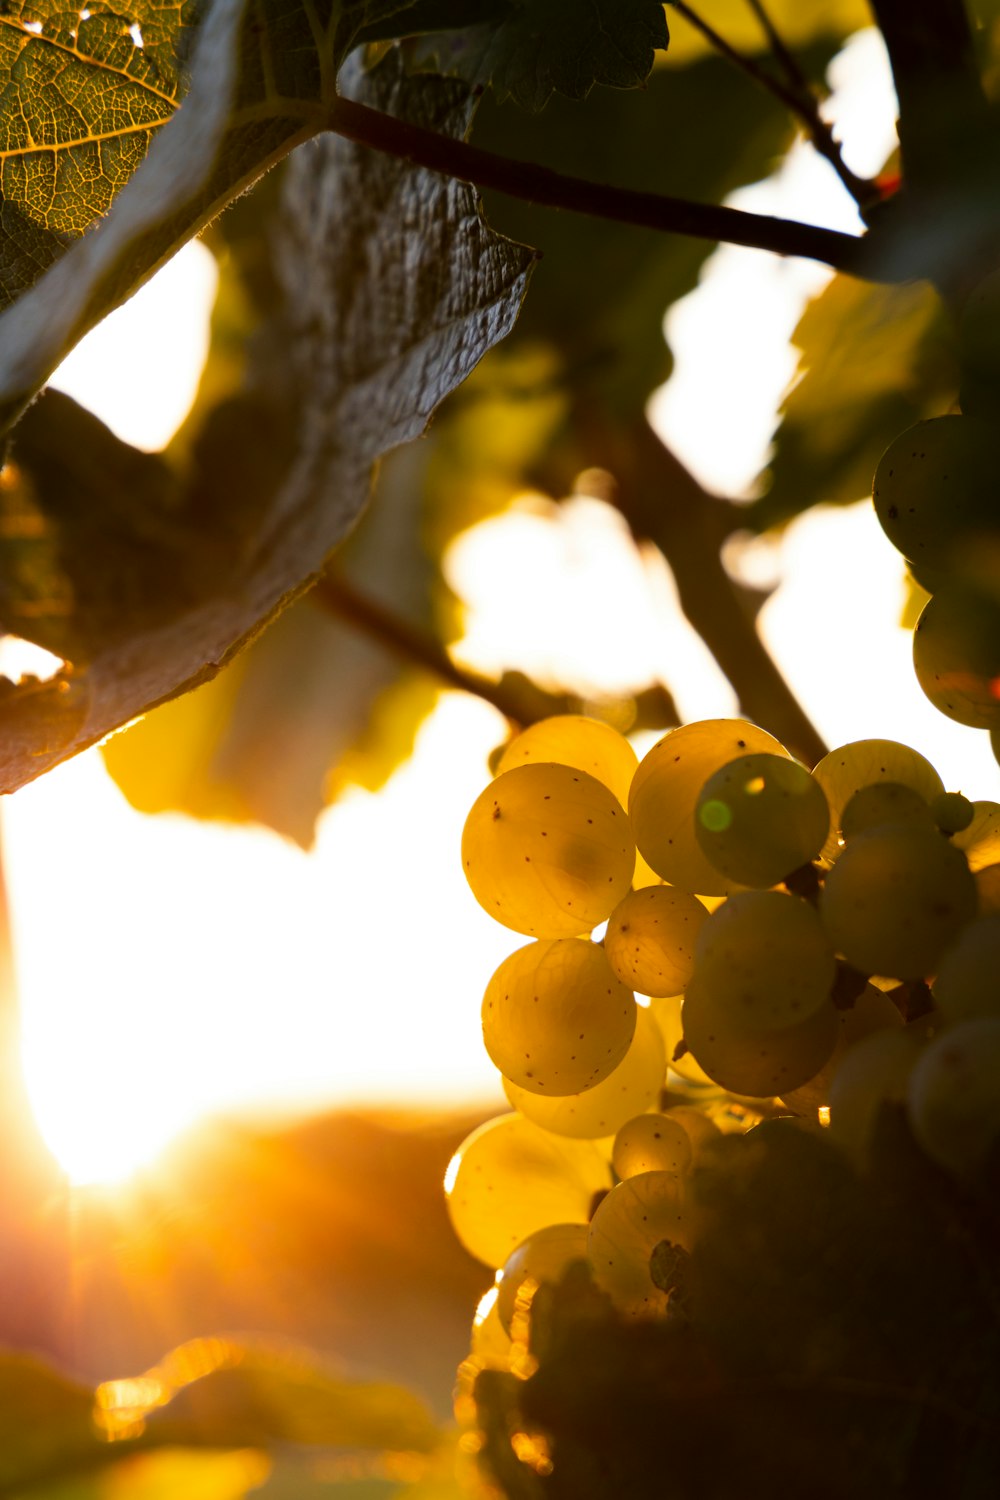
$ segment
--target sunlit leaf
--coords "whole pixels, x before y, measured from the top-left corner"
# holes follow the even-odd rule
[[[800,371],[784,402],[765,494],[745,510],[748,524],[760,530],[779,523],[820,502],[849,503],[870,495],[872,476],[882,452],[898,433],[919,419],[945,411],[954,400],[958,382],[954,337],[939,299],[925,282],[893,287],[872,285],[837,276],[805,310],[793,339],[800,351]]]
[[[95,6],[90,12],[37,0],[10,0],[0,16],[0,198],[0,307],[25,290],[71,241],[107,212],[115,195],[144,158],[155,132],[177,112],[186,86],[181,64],[182,49],[190,42],[197,5],[169,0],[138,0],[125,11]]]
[[[253,373],[260,386],[214,409],[192,448],[181,506],[166,527],[174,539],[183,534],[180,556],[172,540],[158,550],[164,586],[141,616],[114,610],[114,589],[89,618],[101,622],[96,636],[82,630],[70,607],[60,655],[83,661],[61,715],[59,697],[8,693],[0,783],[10,790],[158,702],[213,676],[239,646],[311,582],[366,503],[370,465],[382,452],[419,435],[439,400],[466,377],[487,349],[509,331],[520,305],[533,255],[488,230],[469,188],[333,138],[312,144],[289,165],[284,206],[285,238],[279,252],[282,297],[276,331],[283,360],[263,359]],[[38,530],[74,578],[104,568],[108,527],[117,532],[119,519],[85,505],[91,451],[82,452],[77,473],[60,475],[61,496],[43,495],[40,476],[28,468],[24,444],[10,480],[45,517]],[[394,54],[377,72],[360,75],[356,85],[368,101],[446,130],[464,131],[474,101],[461,84],[402,77]],[[36,422],[58,421],[66,402],[39,401]],[[74,505],[68,484],[78,485],[72,549],[61,519]]]
[[[0,416],[7,427],[79,337],[297,142],[321,131],[335,91],[337,71],[361,27],[405,7],[404,0],[292,0],[266,7],[240,0],[143,0],[125,11],[96,4],[87,20],[57,0],[13,1],[0,20],[0,185],[0,286],[17,299],[0,317]],[[179,67],[178,52],[192,59],[183,107],[177,108],[188,74]]]
[[[32,1500],[177,1500],[181,1495],[186,1500],[242,1500],[251,1492],[257,1493],[268,1478],[272,1464],[267,1455],[250,1449],[216,1453],[180,1449],[138,1454],[116,1459],[114,1453],[104,1449],[102,1467],[54,1483],[31,1487]]]

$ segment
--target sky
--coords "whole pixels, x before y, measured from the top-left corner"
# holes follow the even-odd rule
[[[92,750],[9,798],[2,816],[14,922],[28,1084],[44,1134],[69,1173],[82,1182],[122,1174],[197,1118],[228,1110],[282,1115],[347,1103],[505,1104],[482,1045],[478,1006],[489,974],[522,939],[499,928],[479,909],[460,876],[458,846],[464,815],[488,778],[487,756],[504,735],[504,720],[476,698],[446,692],[420,733],[414,755],[377,797],[354,789],[322,817],[315,850],[307,855],[267,830],[196,823],[178,816],[143,817],[129,808]],[[661,672],[686,718],[733,714],[733,691],[679,613],[670,572],[659,556],[636,548],[618,516],[582,496],[558,508],[532,502],[461,537],[446,560],[447,579],[467,603],[467,630],[457,654],[483,671],[501,668],[513,652],[524,669],[598,692],[619,686],[623,660],[640,680]],[[997,772],[984,737],[944,720],[921,695],[911,674],[909,633],[899,627],[902,567],[867,506],[813,511],[780,540],[734,549],[729,561],[752,578],[782,578],[760,621],[772,651],[828,743],[882,735],[912,742],[934,761],[949,786],[973,796],[997,795]],[[650,409],[657,427],[708,488],[743,494],[765,457],[782,391],[795,371],[789,339],[805,298],[822,284],[823,269],[728,246],[712,256],[698,289],[672,310],[667,325],[677,369]],[[163,445],[188,407],[204,351],[215,273],[209,252],[192,244],[72,354],[53,382],[90,404],[123,437],[149,449]],[[871,32],[851,44],[836,112],[856,171],[877,170],[893,141],[893,100],[877,36]],[[737,194],[738,205],[854,228],[853,210],[829,169],[802,147],[777,180]],[[516,566],[522,584],[516,617],[510,612],[509,577]],[[170,380],[158,378],[166,347],[174,350]],[[614,607],[597,612],[592,600],[611,591]]]

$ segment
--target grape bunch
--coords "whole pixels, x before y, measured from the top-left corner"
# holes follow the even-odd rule
[[[997,422],[1000,407],[1000,271],[978,284],[966,303],[959,329],[962,411],[919,422],[894,439],[878,463],[873,483],[873,500],[879,522],[921,586],[931,595],[914,629],[913,665],[921,688],[937,709],[962,724],[990,731],[994,752],[1000,759],[1000,508],[996,496]]]
[[[947,791],[934,767],[914,749],[885,739],[856,742],[831,751],[810,772],[767,732],[744,720],[710,720],[671,730],[639,762],[627,741],[608,725],[570,715],[538,723],[513,740],[467,818],[462,841],[463,869],[476,900],[498,921],[527,939],[490,977],[482,1002],[483,1038],[512,1109],[474,1130],[452,1158],[445,1183],[450,1220],[463,1245],[497,1274],[480,1308],[459,1385],[459,1414],[479,1370],[531,1374],[530,1322],[533,1297],[578,1264],[625,1321],[687,1317],[686,1264],[698,1249],[699,1213],[690,1185],[725,1133],[780,1128],[822,1133],[862,1176],[881,1110],[896,1108],[929,1161],[967,1187],[995,1170],[1000,1136],[1000,806]]]

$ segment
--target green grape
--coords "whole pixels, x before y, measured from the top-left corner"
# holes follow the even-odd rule
[[[824,860],[833,861],[838,857],[842,844],[841,827],[843,810],[852,796],[863,788],[875,783],[889,781],[901,783],[914,789],[928,802],[945,789],[940,776],[923,756],[908,746],[893,741],[870,739],[850,743],[832,750],[814,767],[813,774],[825,792],[831,815],[831,830],[822,852]]]
[[[1000,863],[995,863],[977,870],[974,876],[977,885],[978,901],[978,908],[980,915],[1000,913]]]
[[[803,1023],[810,1015],[829,1007],[829,999],[837,971],[833,947],[813,906],[795,896],[777,891],[745,891],[734,895],[707,918],[697,939],[693,982],[713,992],[713,1009],[743,1032],[769,1032]],[[697,1054],[699,1062],[713,1076],[703,1057]],[[683,1034],[690,1044],[686,1021]]]
[[[613,727],[599,720],[580,715],[557,715],[536,722],[517,735],[505,748],[499,762],[498,774],[527,763],[555,763],[583,770],[609,788],[619,803],[627,808],[630,784],[638,763],[636,754],[629,742]]]
[[[530,1305],[530,1299],[538,1285],[557,1283],[570,1263],[578,1260],[586,1262],[588,1257],[588,1225],[580,1223],[549,1225],[537,1231],[516,1247],[503,1265],[498,1286],[497,1311],[501,1327],[509,1334],[519,1300],[523,1306]]]
[[[920,793],[901,782],[880,781],[861,788],[850,797],[841,814],[841,836],[845,842],[860,832],[890,822],[910,821],[931,824],[935,822],[930,805]]]
[[[873,502],[878,519],[890,541],[907,559],[944,569],[950,568],[958,553],[995,527],[995,442],[991,425],[968,416],[946,415],[919,422],[895,439],[878,462],[873,483]]]
[[[979,916],[967,925],[944,954],[931,987],[935,1002],[947,1023],[960,1022],[984,1016],[1000,1017],[1000,915]]]
[[[617,1308],[630,1319],[662,1316],[667,1310],[668,1298],[652,1281],[649,1264],[653,1249],[664,1240],[689,1250],[691,1230],[681,1179],[671,1172],[657,1171],[633,1176],[618,1184],[598,1205],[590,1225],[588,1248],[595,1281],[609,1296]]]
[[[467,818],[462,837],[462,865],[473,894],[486,911],[505,926],[531,936],[550,938],[578,936],[605,920],[630,887],[635,858],[634,843],[622,807],[607,788],[586,773],[560,764],[528,764],[503,773],[479,795]]]
[[[685,1041],[708,1077],[728,1091],[749,1098],[781,1096],[814,1078],[832,1053],[837,1040],[838,1018],[833,1006],[827,1001],[801,1021],[774,1031],[747,1030],[735,1020],[724,982],[718,986],[713,979],[702,980],[697,974],[685,994],[682,1011]]]
[[[913,664],[921,689],[939,711],[964,725],[987,729],[1000,726],[1000,602],[966,588],[950,587],[935,594],[923,609],[913,633]]]
[[[961,832],[969,827],[975,815],[975,805],[960,792],[944,792],[930,802],[930,810],[933,818],[939,829],[949,836]]]
[[[935,827],[912,823],[885,824],[852,837],[826,879],[820,902],[820,916],[833,945],[849,964],[865,973],[917,979],[933,973],[942,953],[976,912],[977,889],[964,854]]]
[[[970,869],[975,873],[995,863],[1000,862],[1000,804],[992,801],[975,801],[973,805],[974,815],[968,826],[953,836],[951,842],[965,853]]]
[[[654,1113],[643,1113],[627,1121],[619,1130],[615,1138],[612,1160],[613,1169],[621,1179],[652,1171],[667,1171],[676,1175],[683,1175],[690,1170],[694,1156],[693,1141],[682,1123],[668,1114]]]
[[[541,939],[519,949],[502,961],[487,985],[482,1004],[483,1042],[492,1061],[511,1082],[532,1093],[563,1096],[575,1095],[607,1078],[626,1056],[636,1027],[636,1007],[633,995],[612,972],[602,947],[582,938]]]
[[[706,780],[721,767],[743,753],[766,752],[787,755],[779,741],[748,721],[719,719],[689,724],[669,732],[645,756],[634,775],[629,800],[629,815],[638,848],[653,869],[670,884],[700,895],[725,895],[737,887],[712,867],[697,843],[693,813],[697,797]]]
[[[765,752],[737,757],[708,778],[698,795],[695,818],[695,833],[700,848],[716,870],[728,880],[750,887],[770,887],[817,856],[828,835],[830,818],[824,792],[805,767],[786,757]]]
[[[658,997],[678,994],[685,988],[693,970],[694,941],[709,912],[694,895],[671,886],[655,885],[633,891],[624,897],[610,916],[604,940],[605,951],[612,968],[622,981],[641,994]]]
[[[702,1086],[714,1086],[712,1081],[689,1053],[682,1049],[681,1055],[675,1058],[674,1054],[683,1040],[681,1013],[682,995],[652,998],[650,1009],[664,1040],[668,1068],[687,1083]]]
[[[656,1102],[666,1074],[666,1054],[662,1035],[648,1008],[636,1007],[635,1033],[625,1057],[607,1077],[585,1092],[559,1098],[531,1092],[503,1078],[503,1087],[511,1105],[541,1128],[559,1135],[588,1139],[612,1138],[622,1122]]]
[[[944,1029],[926,1048],[910,1074],[907,1092],[908,1112],[914,1135],[929,1157],[958,1176],[972,1179],[985,1167],[1000,1140],[1000,1017],[971,1019]]]
[[[866,1163],[878,1113],[883,1103],[901,1103],[905,1099],[908,1077],[921,1053],[922,1041],[917,1032],[901,1027],[873,1032],[848,1048],[840,1059],[830,1087],[830,1130],[832,1138],[862,1167]]]
[[[446,1203],[453,1230],[468,1252],[492,1268],[501,1267],[516,1246],[537,1230],[554,1223],[588,1223],[595,1194],[610,1187],[612,1180],[608,1163],[592,1142],[555,1137],[513,1112],[483,1123],[462,1142],[449,1164],[445,1177]]]
[[[798,1088],[782,1094],[782,1101],[798,1114],[816,1117],[820,1108],[829,1107],[832,1083],[840,1063],[848,1048],[864,1037],[880,1031],[901,1029],[903,1021],[899,1010],[887,994],[869,983],[850,1009],[837,1011],[839,1029],[833,1052],[816,1075]]]

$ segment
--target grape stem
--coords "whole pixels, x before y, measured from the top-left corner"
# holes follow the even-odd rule
[[[324,124],[334,133],[438,173],[535,204],[718,243],[731,243],[818,261],[848,274],[880,280],[886,277],[869,252],[867,238],[781,218],[601,183],[563,174],[538,164],[508,158],[400,119],[344,97],[335,98]]]
[[[857,176],[846,165],[830,124],[821,117],[817,100],[807,79],[793,56],[782,40],[760,0],[747,0],[761,25],[776,60],[784,71],[787,82],[783,82],[765,69],[753,57],[739,51],[687,4],[680,0],[669,0],[670,6],[707,40],[712,47],[747,74],[751,79],[777,99],[802,123],[816,151],[828,161],[855,202],[863,209],[879,200],[879,190],[872,180]]]

